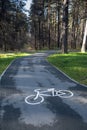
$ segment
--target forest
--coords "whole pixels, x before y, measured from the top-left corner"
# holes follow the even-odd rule
[[[0,0],[0,49],[5,51],[12,50],[12,51],[17,50],[21,50],[19,49],[23,48],[24,44],[27,43],[27,39],[28,25],[28,18],[24,12],[27,10],[24,10],[24,6],[25,6],[27,0],[21,0],[23,1],[17,0]]]
[[[32,0],[31,8],[30,8],[28,17],[26,14],[26,9],[24,9],[27,0],[21,0],[23,1],[17,0],[0,0],[0,50],[5,50],[3,51],[12,50],[21,50],[26,44],[30,46],[31,48],[36,50],[47,49],[61,49],[63,53],[67,53],[69,49],[70,50],[80,50],[83,52],[85,52],[87,48],[87,1],[85,0]]]

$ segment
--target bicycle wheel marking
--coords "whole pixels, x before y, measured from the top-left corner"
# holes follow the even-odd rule
[[[41,89],[36,89],[34,90],[35,94],[36,95],[30,95],[25,98],[25,103],[29,104],[30,105],[37,105],[42,103],[43,101],[44,103],[44,97],[49,97],[47,96],[54,97],[67,98],[71,98],[74,94],[69,90],[55,90],[55,88],[50,88],[52,89],[48,89],[45,91],[41,91]],[[50,94],[47,94],[48,93]]]
[[[60,93],[58,96],[62,98],[70,98],[74,95],[71,91],[67,90],[60,90],[57,92],[61,92]]]
[[[28,96],[25,98],[25,101],[27,104],[29,104],[29,105],[36,105],[42,103],[44,101],[44,98],[42,96],[39,96],[40,99],[40,101],[36,101],[37,99],[34,100],[35,95],[30,95],[30,96]],[[31,101],[28,101],[32,97],[32,100]],[[32,101],[33,100],[33,101]]]

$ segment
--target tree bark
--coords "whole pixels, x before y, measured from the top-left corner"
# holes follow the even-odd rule
[[[67,53],[68,47],[68,10],[69,0],[63,0],[63,41],[62,45],[63,43],[62,48],[62,53]]]
[[[58,14],[58,36],[57,45],[59,49],[60,45],[60,1],[58,1],[58,8],[57,6],[58,10],[57,8]]]
[[[40,39],[41,41],[40,37],[41,33],[40,35],[41,31],[41,27],[40,29],[41,24],[40,17],[38,23],[39,21],[39,47],[38,45],[40,51],[41,50],[41,46]]]
[[[84,33],[83,41],[81,49],[81,51],[83,54],[86,50],[86,46],[87,38],[87,19],[86,22]]]

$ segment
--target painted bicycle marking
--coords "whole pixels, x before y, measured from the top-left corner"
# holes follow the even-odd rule
[[[37,105],[43,102],[44,102],[44,97],[53,96],[51,97],[56,97],[57,96],[61,98],[70,98],[74,95],[71,91],[67,90],[55,90],[55,88],[49,88],[51,89],[46,89],[48,90],[44,91],[40,89],[36,89],[34,90],[35,94],[34,95],[30,95],[25,98],[25,102],[30,105]]]

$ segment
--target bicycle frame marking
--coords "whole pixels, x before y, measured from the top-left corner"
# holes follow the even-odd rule
[[[55,90],[55,88],[49,88],[51,89],[47,89],[46,91],[41,91],[41,89],[36,89],[33,91],[37,94],[36,95],[32,95],[28,96],[25,98],[25,102],[30,105],[36,105],[42,103],[44,101],[44,97],[48,97],[48,96],[52,97],[50,96],[54,97],[59,96],[57,97],[64,98],[70,98],[74,95],[73,94],[71,91],[67,90]],[[31,98],[32,96],[34,102],[35,101],[36,101],[39,97],[41,101],[38,101],[34,103],[32,102],[30,102],[27,100]],[[49,93],[50,93],[51,91],[51,94],[46,94]],[[68,96],[67,94],[68,92]],[[65,95],[65,96],[64,97],[64,95]]]

